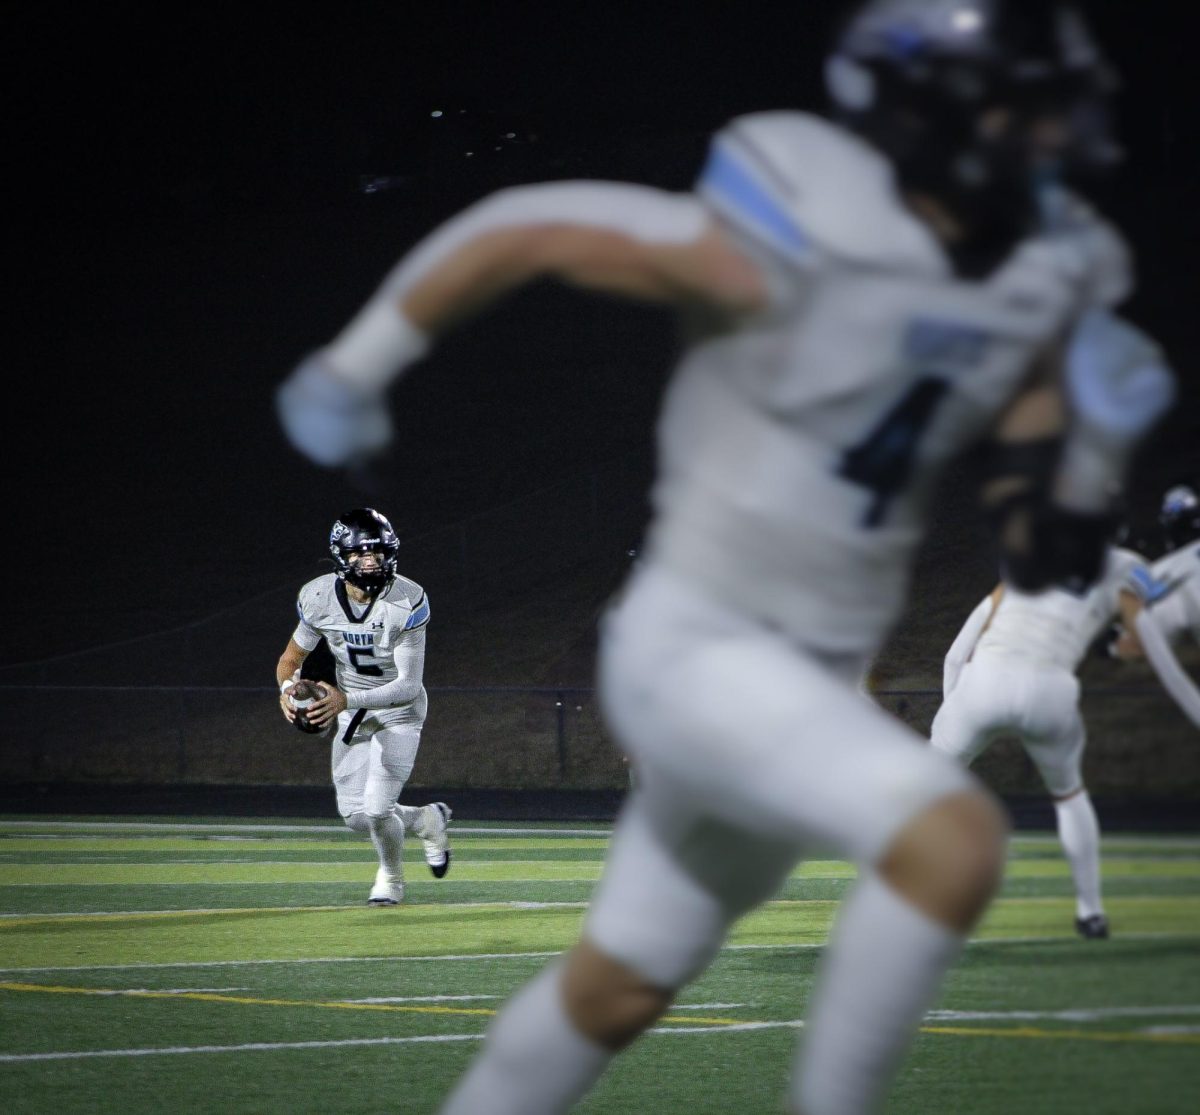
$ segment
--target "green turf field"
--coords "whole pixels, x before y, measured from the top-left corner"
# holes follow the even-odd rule
[[[375,870],[371,845],[332,825],[309,822],[121,822],[0,818],[0,1103],[4,1112],[432,1113],[504,997],[575,938],[606,847],[606,830],[584,826],[485,826],[455,819],[453,871],[440,883],[428,876],[417,844],[410,849],[408,905],[387,910],[363,905]],[[1048,835],[1015,838],[1005,890],[952,974],[899,1077],[888,1112],[959,1115],[1166,1115],[1200,1110],[1200,839],[1109,837],[1105,843],[1105,891],[1116,936],[1103,943],[1073,937],[1071,886],[1055,842]],[[744,920],[709,973],[687,989],[656,1030],[620,1060],[579,1111],[593,1113],[776,1115],[819,948],[853,870],[841,862],[810,862],[796,872],[776,901]]]

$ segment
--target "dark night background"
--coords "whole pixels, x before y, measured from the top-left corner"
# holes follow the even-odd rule
[[[818,1],[792,4],[548,5],[356,3],[310,7],[208,3],[181,10],[127,3],[81,8],[50,4],[12,24],[9,163],[14,309],[8,329],[6,435],[10,634],[0,664],[26,662],[175,627],[316,574],[330,520],[347,505],[377,502],[405,537],[458,521],[609,461],[646,459],[655,404],[674,348],[670,323],[662,314],[550,289],[532,290],[452,340],[396,394],[399,446],[368,487],[309,465],[287,448],[272,418],[271,390],[302,354],[333,336],[402,252],[434,224],[496,187],[549,178],[604,177],[686,189],[699,166],[708,134],[736,113],[772,107],[819,107],[821,44],[837,5]],[[1119,129],[1130,155],[1119,177],[1097,199],[1136,246],[1142,283],[1125,312],[1160,337],[1185,381],[1181,405],[1139,463],[1135,515],[1147,519],[1161,484],[1197,467],[1200,432],[1192,374],[1200,344],[1194,277],[1200,206],[1197,64],[1169,3],[1093,3],[1093,21],[1126,80]]]

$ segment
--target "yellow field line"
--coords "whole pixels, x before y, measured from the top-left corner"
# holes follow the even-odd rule
[[[173,999],[246,1005],[261,1005],[436,1015],[491,1017],[496,1013],[495,1009],[358,1003],[331,1001],[296,1000],[222,995],[215,993],[109,989],[5,982],[0,984],[0,991],[97,996],[124,996],[132,998]],[[1142,1033],[1131,1031],[1050,1030],[1031,1027],[1004,1028],[926,1026],[919,1029],[920,1034],[1034,1040],[1075,1040],[1111,1043],[1136,1043],[1200,1045],[1200,1034],[1182,1033]],[[742,1025],[738,1020],[718,1018],[665,1016],[659,1022],[669,1023],[706,1024],[715,1027]]]
[[[226,995],[204,992],[182,992],[71,987],[67,986],[5,982],[0,984],[0,991],[22,992],[158,999],[171,999],[247,1005],[262,1005],[437,1015],[493,1016],[497,1011],[489,1008],[468,1008],[433,1006],[406,1006],[402,1005],[278,999]],[[719,1026],[736,1025],[738,1020],[698,1017],[665,1017],[660,1021],[698,1023]]]

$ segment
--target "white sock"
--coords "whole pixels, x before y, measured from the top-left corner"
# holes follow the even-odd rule
[[[791,1085],[791,1100],[794,1110],[809,1115],[865,1115],[879,1106],[925,1013],[937,995],[945,972],[961,952],[962,937],[928,918],[873,875],[864,876],[844,904],[822,958]]]
[[[580,1034],[566,1016],[560,991],[561,961],[554,961],[512,997],[493,1021],[482,1048],[441,1109],[440,1115],[558,1115],[565,1112],[588,1091],[615,1055]]]
[[[399,817],[393,812],[382,818],[369,817],[371,839],[377,853],[381,868],[389,877],[390,881],[398,883],[403,882],[403,865],[404,827]]]
[[[1066,799],[1055,802],[1058,835],[1071,871],[1077,898],[1077,917],[1084,918],[1103,913],[1100,878],[1100,832],[1097,817],[1089,795],[1085,790]]]

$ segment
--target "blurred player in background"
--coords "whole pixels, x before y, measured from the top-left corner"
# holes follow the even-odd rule
[[[1164,493],[1159,518],[1167,553],[1152,564],[1151,573],[1162,595],[1150,609],[1156,624],[1168,641],[1178,644],[1187,634],[1200,645],[1200,485],[1179,483]]]
[[[287,693],[298,679],[305,658],[325,639],[336,664],[337,687],[322,683],[324,697],[306,709],[309,721],[320,726],[336,725],[332,745],[332,773],[339,811],[349,829],[371,837],[380,865],[367,902],[374,906],[395,906],[404,897],[403,850],[406,830],[423,840],[426,861],[437,879],[446,875],[451,856],[446,829],[452,811],[442,802],[415,807],[396,803],[416,759],[428,702],[422,682],[429,603],[421,586],[397,573],[398,539],[389,521],[374,509],[358,508],[343,514],[333,525],[328,544],[337,571],[304,584],[298,599],[299,622],[275,669],[282,713],[291,722],[296,715]]]
[[[1158,592],[1140,555],[1114,546],[1108,551],[1102,575],[1085,593],[1056,587],[1033,595],[1001,584],[972,611],[944,661],[944,702],[933,720],[932,746],[969,766],[999,737],[1016,736],[1032,759],[1054,801],[1058,835],[1070,867],[1076,895],[1076,931],[1085,938],[1106,938],[1110,928],[1101,900],[1099,823],[1081,773],[1086,734],[1079,708],[1080,687],[1076,673],[1090,645],[1117,619],[1129,635],[1119,646],[1122,657],[1140,657],[1139,620],[1144,607]],[[1180,703],[1192,719],[1200,718],[1200,701],[1194,691]]]
[[[1137,612],[1132,623],[1124,622],[1119,636],[1112,645],[1112,653],[1125,659],[1145,657],[1172,698],[1194,725],[1200,728],[1200,697],[1195,684],[1179,663],[1172,649],[1189,635],[1200,644],[1200,502],[1195,485],[1181,484],[1172,487],[1164,495],[1159,517],[1167,552],[1147,570],[1136,571],[1137,590],[1146,605]]]
[[[452,219],[409,253],[344,332],[298,367],[278,393],[279,414],[291,442],[315,462],[338,466],[381,447],[391,436],[384,391],[446,328],[537,277],[681,307],[691,322],[690,342],[661,407],[652,523],[636,570],[602,625],[598,687],[608,726],[637,770],[578,944],[512,997],[443,1110],[446,1115],[538,1115],[566,1111],[714,958],[734,921],[775,893],[801,857],[819,852],[852,858],[861,869],[822,958],[788,1102],[804,1115],[854,1115],[876,1109],[925,1011],[1002,876],[1006,826],[995,799],[964,770],[857,692],[858,677],[901,611],[930,496],[946,462],[972,442],[990,440],[994,467],[981,497],[1012,579],[1029,592],[1072,576],[1085,585],[1098,574],[1111,522],[1110,494],[1138,440],[1169,404],[1172,382],[1152,344],[1107,345],[1107,308],[1130,291],[1122,239],[1058,181],[1062,170],[1112,162],[1103,104],[1111,76],[1081,17],[1067,4],[975,0],[875,0],[850,18],[827,65],[836,122],[796,111],[742,116],[719,132],[692,194],[603,182],[555,182],[500,191]],[[1061,344],[1088,321],[1064,374]]]

